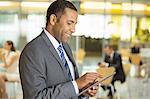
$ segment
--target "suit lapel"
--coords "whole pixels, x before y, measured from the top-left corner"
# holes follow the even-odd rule
[[[115,58],[116,56],[116,52],[113,53],[112,63],[114,63]]]
[[[51,53],[58,62],[60,65],[60,66],[64,72],[65,78],[66,76],[68,80],[68,76],[66,72],[67,72],[58,54],[51,42],[46,35],[44,31],[43,31],[41,35],[48,46]]]
[[[63,46],[65,50],[67,55],[73,64],[74,66],[75,64],[75,62],[73,58],[72,53],[71,53],[68,45],[64,43],[63,42]]]
[[[64,43],[63,44],[64,48],[68,57],[72,63],[74,68],[75,78],[76,80],[79,76],[76,64],[72,54],[68,45]]]

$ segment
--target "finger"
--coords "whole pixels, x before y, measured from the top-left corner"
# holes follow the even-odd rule
[[[96,95],[92,93],[89,94],[90,97],[94,97]]]
[[[90,89],[89,88],[88,93],[95,93],[96,95],[97,91],[98,90],[94,90]]]
[[[97,74],[97,72],[87,72],[87,74]]]
[[[94,86],[90,89],[93,90],[98,90],[99,88],[99,86],[95,85],[97,86]]]
[[[96,75],[89,74],[85,75],[85,76],[87,80],[92,80],[93,81],[100,77],[100,75]]]
[[[91,93],[92,90],[90,89],[89,88],[88,93]]]
[[[95,95],[97,92],[97,90],[91,90],[91,92],[90,93]]]
[[[99,77],[99,74],[97,73],[93,73],[89,72],[91,73],[87,73],[82,76],[84,77],[93,78],[94,79]]]
[[[97,91],[95,90],[88,90],[88,93],[91,97],[96,95]]]
[[[94,96],[94,93],[92,93],[92,90],[88,90],[88,94],[90,97]]]
[[[95,75],[91,75],[89,74],[85,76],[85,77],[93,79],[99,78],[99,76]]]
[[[86,83],[87,83],[91,84],[95,82],[95,79],[88,77],[83,81]]]
[[[100,75],[96,72],[87,72],[86,74],[91,76],[95,76],[98,77]]]
[[[85,80],[91,82],[95,82],[97,78],[95,77],[86,77]]]
[[[95,90],[99,89],[95,86],[91,88],[93,89],[91,90]]]
[[[82,76],[82,80],[84,81],[85,85],[94,83],[98,77],[98,75],[99,74],[95,73],[91,72],[93,73],[89,72],[91,73],[86,73],[86,74]]]

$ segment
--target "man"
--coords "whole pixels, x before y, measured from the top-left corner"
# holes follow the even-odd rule
[[[119,82],[120,80],[122,84],[125,80],[125,75],[123,69],[121,55],[113,50],[113,46],[108,44],[109,45],[105,45],[104,47],[104,51],[106,54],[104,61],[106,62],[105,65],[107,65],[109,67],[114,67],[115,69],[116,74],[114,76],[112,81],[112,85],[114,86],[114,82],[118,80]],[[108,96],[112,97],[113,95],[111,91],[111,88],[109,87],[108,86],[109,92]],[[104,65],[103,63],[102,65]],[[114,88],[115,90],[115,87]]]
[[[131,54],[134,54],[132,55],[136,54],[140,54],[140,48],[139,41],[135,41],[137,42],[131,47]],[[142,60],[141,59],[138,65],[142,66],[143,64]],[[131,62],[132,64],[131,57],[129,57],[129,58],[129,62]]]
[[[96,86],[89,90],[81,96],[78,96],[78,93],[84,88],[95,81],[99,76],[97,73],[87,73],[79,78],[76,65],[72,55],[71,49],[67,43],[68,40],[75,31],[75,25],[77,22],[77,10],[73,4],[71,2],[63,0],[57,0],[52,3],[49,7],[47,11],[46,21],[46,26],[40,35],[33,40],[27,44],[23,51],[22,51],[19,64],[19,68],[21,80],[23,91],[23,95],[24,99],[81,99],[86,97],[93,96],[97,93],[98,86]]]

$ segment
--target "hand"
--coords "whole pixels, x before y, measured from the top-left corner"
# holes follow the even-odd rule
[[[2,50],[0,48],[0,59],[2,56]]]
[[[99,88],[99,85],[97,85],[95,86],[87,91],[87,93],[86,91],[83,95],[91,97],[95,96]]]
[[[100,67],[106,67],[105,64],[101,64]]]
[[[1,53],[1,60],[4,61],[5,59],[5,53]]]
[[[109,64],[104,62],[102,63],[101,63],[100,67],[108,67]]]
[[[94,83],[95,80],[101,76],[97,73],[95,72],[89,72],[85,74],[78,79],[76,81],[77,84],[79,89],[81,89],[85,87],[90,84]]]

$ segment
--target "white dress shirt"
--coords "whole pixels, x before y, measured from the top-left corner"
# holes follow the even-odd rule
[[[112,60],[114,56],[114,52],[113,50],[110,56],[111,61]]]
[[[69,67],[72,78],[74,81],[72,81],[73,85],[75,89],[77,95],[79,92],[79,90],[77,84],[75,80],[75,76],[73,64],[72,63],[69,59],[67,55],[65,50],[63,48],[64,55]],[[56,49],[58,48],[60,44],[48,31],[44,28],[44,32],[45,32],[49,39],[52,43],[52,44],[57,52],[60,57],[59,51]]]

